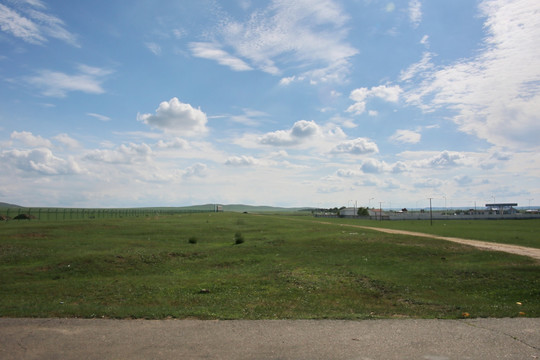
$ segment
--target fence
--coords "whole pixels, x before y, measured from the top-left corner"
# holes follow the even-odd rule
[[[0,217],[6,220],[11,220],[16,218],[45,220],[48,221],[55,221],[91,219],[110,218],[135,217],[141,217],[163,215],[185,214],[215,212],[215,209],[185,209],[179,208],[163,209],[141,208],[127,208],[109,209],[87,208],[20,208],[10,207],[8,208],[0,208]]]
[[[351,219],[368,220],[431,220],[429,219],[438,220],[513,220],[540,219],[540,214],[528,213],[504,214],[505,215],[484,213],[468,214],[461,214],[457,215],[449,214],[433,213],[431,216],[429,212],[392,213],[394,212],[384,213],[382,215],[362,216],[339,216],[335,214],[314,214],[314,217],[339,218],[339,217]]]

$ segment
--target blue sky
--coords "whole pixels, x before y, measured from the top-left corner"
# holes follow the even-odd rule
[[[30,206],[97,207],[175,206],[211,203],[286,206],[339,206],[426,207],[432,197],[434,206],[482,206],[487,202],[518,202],[521,207],[540,201],[540,143],[540,3],[536,0],[383,1],[379,0],[169,1],[91,1],[0,0],[0,201]]]

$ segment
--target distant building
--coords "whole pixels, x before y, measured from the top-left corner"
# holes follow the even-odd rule
[[[488,211],[497,214],[516,214],[517,210],[513,207],[515,207],[519,204],[515,203],[493,203],[491,204],[487,204],[485,205]]]
[[[346,208],[340,209],[339,214],[341,216],[357,216],[357,213],[358,209],[354,207],[348,207],[350,208]]]

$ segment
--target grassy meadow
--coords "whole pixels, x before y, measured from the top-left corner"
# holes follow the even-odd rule
[[[536,248],[540,248],[540,219],[512,220],[453,220],[450,215],[450,220],[435,220],[431,223],[429,220],[407,220],[387,221],[365,220],[333,218],[321,218],[321,221],[365,226],[372,227],[378,227],[403,230],[426,233],[449,237],[454,237],[517,245]]]
[[[487,252],[449,242],[383,233],[334,225],[316,223],[317,219],[302,216],[241,214],[237,213],[202,213],[196,214],[57,221],[13,221],[0,223],[0,317],[71,317],[241,319],[326,319],[500,317],[540,317],[540,264],[529,258],[497,252]],[[527,237],[518,226],[510,234],[520,237]],[[382,223],[368,222],[366,226],[378,226]]]

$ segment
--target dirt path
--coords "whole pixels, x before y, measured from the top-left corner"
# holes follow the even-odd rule
[[[383,228],[371,227],[349,224],[339,224],[340,226],[358,228],[393,234],[398,234],[429,238],[444,240],[472,246],[483,250],[494,251],[498,251],[530,257],[540,261],[540,249],[508,244],[497,243],[475,240],[441,236],[437,235],[401,230]],[[336,223],[317,221],[317,223],[333,225],[337,225]]]

